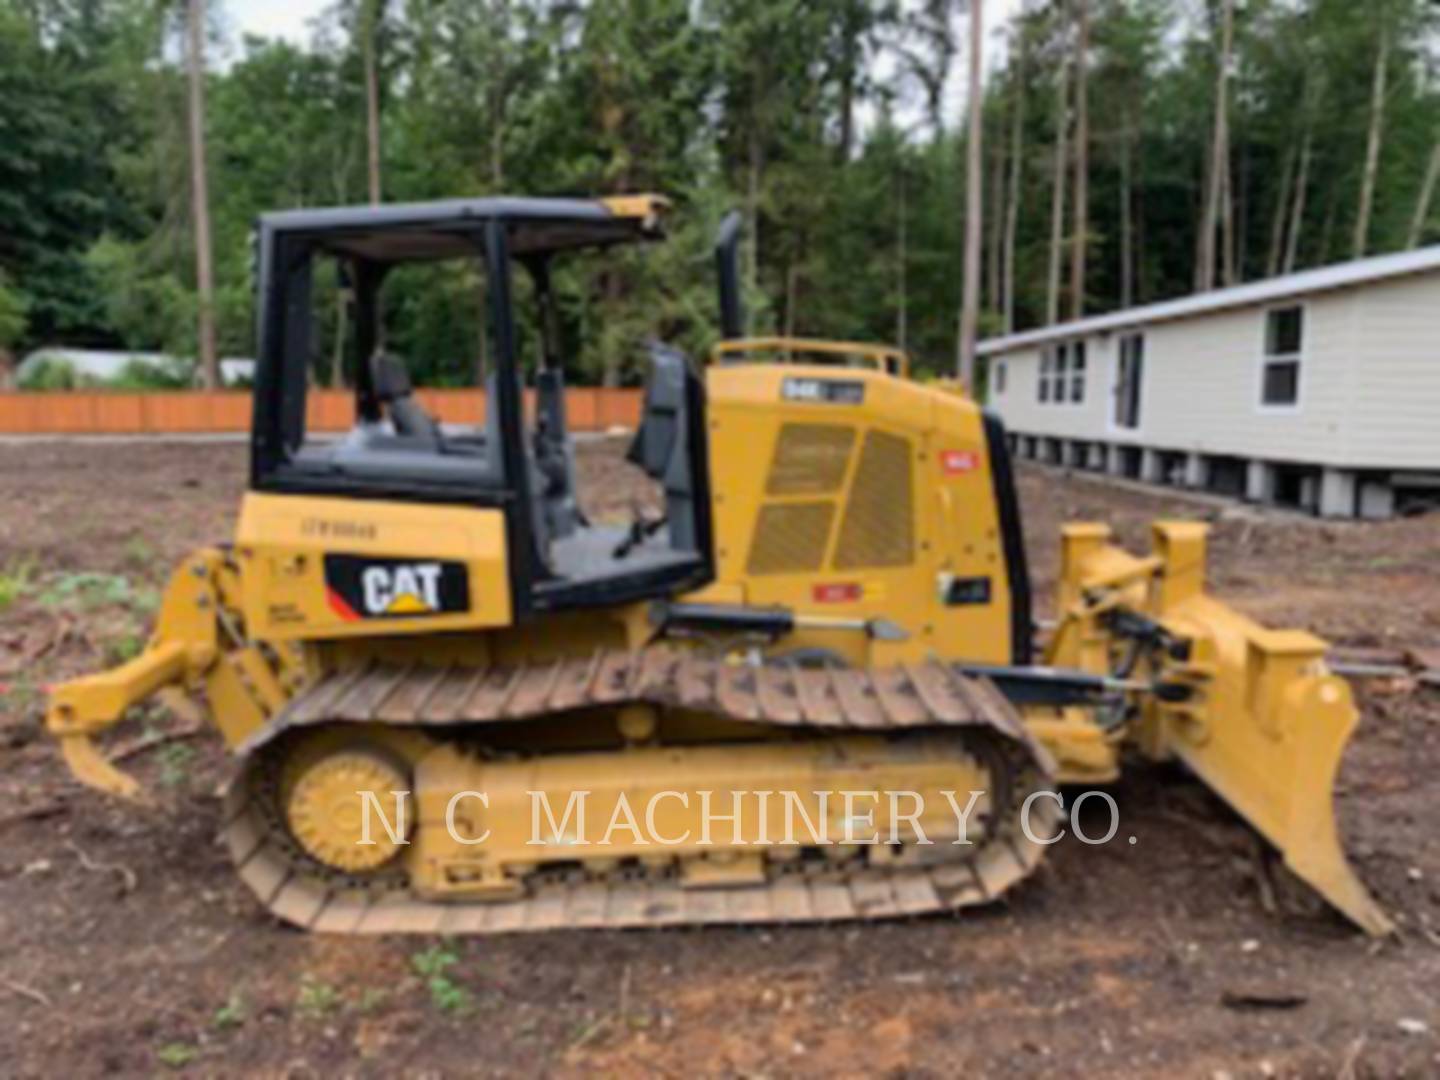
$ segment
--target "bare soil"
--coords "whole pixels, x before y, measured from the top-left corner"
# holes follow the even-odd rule
[[[807,1075],[1404,1076],[1440,1075],[1440,843],[1428,827],[1440,820],[1440,694],[1395,681],[1360,686],[1365,717],[1342,774],[1337,804],[1356,866],[1404,929],[1395,940],[1373,943],[1289,889],[1267,904],[1268,860],[1245,826],[1195,782],[1173,769],[1137,767],[1115,789],[1125,842],[1090,848],[1069,837],[1054,848],[1044,870],[1002,904],[978,913],[862,926],[567,933],[462,941],[307,937],[275,924],[236,882],[214,838],[224,754],[211,734],[160,742],[185,724],[159,708],[118,736],[133,768],[160,794],[153,810],[119,804],[76,787],[41,728],[42,687],[133,653],[170,567],[193,545],[228,537],[246,471],[242,444],[52,443],[0,445],[0,596],[16,593],[0,622],[0,1075],[32,1077],[189,1071],[201,1075]],[[1053,586],[1061,521],[1107,520],[1129,546],[1145,547],[1147,523],[1158,516],[1213,517],[1212,588],[1244,611],[1353,645],[1440,644],[1440,519],[1356,525],[1229,510],[1026,467],[1020,474],[1033,574],[1040,597]],[[591,511],[623,515],[636,495],[611,442],[583,446],[580,467],[603,495]]]

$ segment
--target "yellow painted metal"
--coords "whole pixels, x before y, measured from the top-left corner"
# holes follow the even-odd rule
[[[1280,850],[1288,867],[1358,925],[1375,935],[1389,932],[1394,925],[1349,867],[1337,831],[1332,791],[1340,760],[1359,717],[1347,684],[1325,667],[1326,642],[1303,631],[1266,629],[1204,593],[1205,525],[1192,522],[1160,522],[1153,527],[1155,556],[1141,559],[1108,544],[1108,530],[1098,525],[1069,525],[1064,538],[1059,599],[1061,618],[1047,654],[1047,662],[1103,673],[1110,670],[1108,652],[1124,647],[1107,636],[1100,615],[1121,603],[1159,623],[1181,646],[1152,653],[1135,675],[1186,692],[1135,695],[1140,718],[1133,740],[1152,758],[1179,758]]]
[[[502,510],[365,500],[249,493],[243,500],[235,547],[243,584],[242,606],[250,636],[269,641],[304,639],[398,635],[505,626],[513,621]],[[453,561],[465,564],[470,588],[469,610],[462,612],[419,611],[408,617],[386,617],[381,624],[338,608],[327,588],[325,559],[336,554],[417,560]]]
[[[218,549],[204,549],[188,557],[172,575],[162,602],[155,631],[141,654],[116,668],[61,684],[51,689],[47,710],[47,728],[60,739],[63,753],[77,779],[100,790],[125,797],[139,796],[139,784],[104,758],[95,747],[92,738],[117,723],[129,708],[177,682],[196,686],[219,654],[215,613],[219,598],[215,584],[225,557]]]
[[[307,767],[289,784],[285,797],[286,822],[293,836],[305,851],[324,865],[350,872],[371,872],[392,860],[401,850],[413,823],[409,816],[410,786],[404,771],[386,755],[367,748],[351,748],[330,753]],[[381,819],[382,813],[391,826],[387,829]],[[373,798],[367,810],[366,792]]]
[[[603,198],[599,200],[611,213],[618,217],[640,218],[644,229],[655,229],[674,204],[664,196],[656,194],[635,194]]]
[[[1006,567],[981,412],[971,401],[865,368],[846,369],[842,378],[863,388],[856,404],[787,400],[783,385],[788,378],[834,379],[837,370],[827,366],[730,364],[707,368],[709,434],[718,574],[706,597],[727,589],[755,605],[780,604],[802,615],[889,619],[908,632],[906,641],[873,641],[860,633],[805,629],[786,639],[783,649],[824,648],[850,662],[882,665],[937,654],[980,662],[1009,663],[1011,610]],[[946,582],[956,578],[989,581],[990,602],[947,606],[939,597]]]
[[[711,358],[713,363],[722,364],[747,356],[772,358],[778,356],[791,361],[796,355],[821,356],[833,356],[847,360],[858,360],[872,366],[877,370],[900,378],[908,378],[910,369],[909,356],[897,347],[868,343],[776,336],[721,340],[712,349]]]
[[[968,818],[970,843],[980,842],[995,780],[955,735],[930,735],[896,741],[872,736],[829,737],[798,741],[627,748],[608,753],[558,754],[516,761],[484,761],[442,745],[421,759],[415,771],[417,824],[406,864],[421,896],[503,898],[516,894],[519,876],[539,866],[576,861],[608,870],[625,858],[677,863],[688,884],[748,883],[757,868],[743,856],[795,857],[802,846],[852,852],[897,842],[938,858],[964,851],[957,815],[945,791],[965,810],[972,791],[980,792]]]
[[[715,363],[706,372],[717,579],[685,600],[787,607],[805,624],[774,646],[775,651],[823,650],[846,663],[881,667],[938,657],[1002,665],[1011,659],[1011,602],[993,477],[981,410],[953,385],[921,385],[904,378],[904,355],[883,347],[774,338],[723,343],[716,359],[747,353],[850,355],[863,365]],[[252,494],[245,496],[233,556],[210,548],[188,558],[172,577],[148,648],[126,665],[55,688],[46,719],[76,777],[102,790],[134,797],[139,786],[99,754],[92,740],[152,693],[202,689],[228,746],[239,747],[270,723],[296,691],[322,671],[366,664],[533,663],[646,644],[654,630],[646,603],[514,623],[502,512],[474,507]],[[1103,525],[1073,524],[1063,530],[1056,628],[1047,644],[1046,663],[1109,676],[1130,644],[1116,638],[1110,616],[1125,611],[1152,619],[1179,645],[1143,653],[1130,675],[1129,712],[1107,727],[1087,709],[1029,707],[1023,717],[1070,783],[1114,780],[1123,741],[1156,759],[1179,758],[1280,849],[1291,868],[1361,927],[1382,934],[1391,924],[1346,864],[1335,826],[1331,786],[1357,716],[1347,685],[1324,667],[1324,642],[1303,632],[1266,630],[1204,592],[1205,527],[1170,521],[1155,526],[1153,555],[1138,558],[1114,546]],[[746,852],[647,851],[626,842],[604,853],[528,845],[531,791],[592,790],[591,814],[609,819],[619,802],[669,790],[937,790],[976,781],[976,767],[938,753],[907,757],[875,739],[765,740],[731,746],[735,731],[709,718],[633,709],[606,725],[498,725],[496,735],[517,758],[484,763],[415,735],[384,734],[377,745],[317,743],[331,759],[299,754],[285,780],[291,825],[314,855],[344,870],[379,867],[395,853],[336,854],[355,828],[345,783],[393,784],[414,769],[417,841],[403,856],[422,894],[435,898],[512,896],[526,868],[576,858],[598,866],[620,858],[681,860],[685,882],[752,882],[760,864]],[[463,563],[469,585],[468,610],[357,619],[327,592],[326,557],[337,555]],[[493,800],[483,814],[467,803],[468,825],[493,828],[499,839],[474,849],[451,839],[442,824],[450,796],[468,785]],[[786,391],[789,379],[843,383],[843,393],[822,397]],[[659,828],[682,830],[694,811],[672,800],[662,806]],[[988,583],[985,599],[946,603],[950,583]],[[877,618],[902,628],[901,640],[876,640],[858,628]],[[626,217],[659,214],[662,205],[631,199],[611,208]]]

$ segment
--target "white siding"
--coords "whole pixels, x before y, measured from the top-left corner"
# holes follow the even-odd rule
[[[990,358],[1008,365],[1006,392],[990,399],[1013,432],[1144,445],[1165,449],[1308,463],[1403,468],[1440,468],[1440,275],[1431,273],[1279,301],[1278,306],[1301,303],[1305,310],[1299,402],[1295,408],[1265,409],[1259,404],[1267,306],[1259,304],[1136,328],[1146,336],[1140,426],[1132,431],[1113,427],[1111,412],[1121,332],[1087,337],[1089,364],[1085,401],[1079,405],[1037,402],[1041,348],[1034,345]]]
[[[1083,402],[1039,403],[1037,394],[1042,349],[1033,348],[993,358],[990,362],[993,373],[995,363],[1007,364],[1006,390],[1002,393],[991,393],[989,404],[999,412],[1011,430],[1031,434],[1052,434],[1072,438],[1102,438],[1107,417],[1106,413],[1110,385],[1111,343],[1088,339],[1086,384]]]
[[[1347,463],[1359,466],[1440,469],[1440,277],[1426,276],[1373,284],[1358,294],[1355,345],[1360,362],[1356,365],[1349,393],[1350,417],[1347,427]]]

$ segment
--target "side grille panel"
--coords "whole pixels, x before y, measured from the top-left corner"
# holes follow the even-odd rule
[[[826,424],[788,423],[781,427],[767,481],[766,494],[770,496],[831,495],[837,492],[843,483],[855,438],[854,429],[848,426]]]
[[[829,501],[797,503],[770,503],[761,508],[748,556],[747,572],[754,575],[817,572],[822,564],[834,514],[834,503]]]
[[[866,435],[846,509],[833,565],[838,570],[906,566],[914,559],[914,513],[911,470],[911,445],[906,439],[873,429]]]

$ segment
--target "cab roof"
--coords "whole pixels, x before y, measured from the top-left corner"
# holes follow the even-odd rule
[[[259,218],[261,232],[278,232],[312,238],[323,251],[379,262],[400,262],[447,258],[475,254],[477,234],[492,220],[508,224],[508,247],[513,256],[544,254],[572,249],[663,238],[661,220],[670,203],[653,193],[596,199],[492,197],[408,203],[289,210],[264,214]]]

